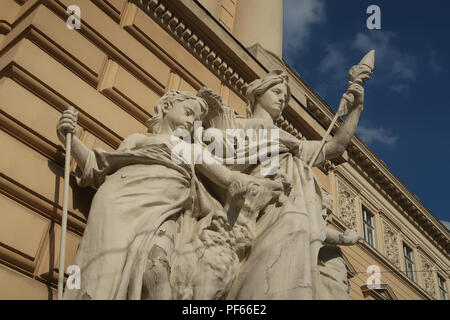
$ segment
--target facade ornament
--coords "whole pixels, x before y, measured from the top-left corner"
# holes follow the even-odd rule
[[[342,221],[346,227],[350,228],[355,230],[357,226],[356,221],[356,197],[341,183],[339,183],[338,188],[338,200],[339,216]]]
[[[421,259],[421,264],[422,268],[423,284],[424,289],[434,298],[436,298],[436,287],[434,273],[435,266],[427,259],[422,255],[420,255]]]
[[[385,247],[385,254],[389,261],[394,264],[397,268],[400,268],[399,249],[398,242],[399,236],[397,232],[395,232],[393,228],[385,222],[383,222],[384,230],[383,236]]]

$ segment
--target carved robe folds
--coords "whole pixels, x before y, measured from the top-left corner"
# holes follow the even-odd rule
[[[172,160],[169,139],[154,135],[155,143],[138,149],[109,152],[98,150],[91,151],[82,177],[78,184],[99,187],[93,199],[86,228],[74,262],[81,268],[81,290],[66,290],[64,299],[142,299],[146,291],[144,278],[152,259],[161,260],[168,264],[167,278],[171,277],[170,266],[176,256],[174,253],[182,248],[175,247],[175,235],[169,231],[177,229],[175,221],[186,228],[184,232],[188,238],[192,232],[201,230],[198,221],[209,214],[209,218],[222,209],[219,203],[209,195],[195,176],[192,165],[186,164],[177,164]],[[162,296],[150,298],[160,298],[171,299],[171,292],[159,292]],[[189,269],[195,267],[190,263],[184,266]]]

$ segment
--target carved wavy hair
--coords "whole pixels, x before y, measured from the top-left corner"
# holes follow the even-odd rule
[[[204,99],[186,91],[170,90],[163,95],[156,103],[154,108],[155,112],[153,117],[146,121],[145,125],[148,127],[148,131],[154,134],[159,133],[161,128],[161,122],[165,114],[164,107],[168,106],[167,110],[173,107],[174,103],[178,101],[184,101],[189,99],[198,101],[201,107],[202,117],[206,115],[208,111],[208,107],[206,102]]]
[[[279,70],[273,70],[264,77],[260,79],[256,79],[247,86],[246,97],[247,95],[247,106],[246,111],[249,118],[253,117],[253,111],[256,104],[258,98],[264,94],[268,89],[280,83],[285,83],[287,88],[287,97],[283,107],[287,105],[290,98],[291,94],[290,88],[288,82],[289,79],[287,74],[283,71]]]

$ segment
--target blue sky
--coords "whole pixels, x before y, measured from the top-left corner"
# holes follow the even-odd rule
[[[365,86],[365,108],[361,118],[357,134],[387,165],[398,178],[441,220],[450,221],[449,199],[450,195],[450,83],[449,79],[450,65],[450,23],[448,17],[450,10],[450,0],[411,1],[401,0],[284,0],[284,18],[283,57],[316,92],[336,111],[339,100],[346,89],[348,79],[347,70],[360,60],[369,49],[376,49],[375,71],[371,79]],[[369,5],[378,5],[381,10],[381,30],[369,30],[365,25],[369,15],[365,13]]]

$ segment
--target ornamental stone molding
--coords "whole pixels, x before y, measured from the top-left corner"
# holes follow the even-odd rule
[[[214,48],[214,43],[210,43],[200,34],[188,26],[188,24],[169,7],[174,4],[166,0],[130,0],[134,3],[168,31],[171,35],[181,43],[195,56],[226,82],[229,86],[242,95],[245,93],[247,81],[243,79],[241,75],[236,72],[237,66],[233,66],[233,61],[220,54],[220,50]]]
[[[389,261],[395,265],[396,267],[400,268],[399,249],[398,243],[399,235],[390,225],[385,222],[383,222],[384,230],[383,236],[385,248],[385,254]]]
[[[254,80],[237,73],[238,66],[232,67],[233,61],[226,57],[220,54],[221,50],[213,48],[215,45],[202,37],[196,30],[181,18],[175,15],[169,7],[171,1],[163,0],[129,0],[143,10],[147,15],[158,23],[205,65],[213,72],[219,76],[227,85],[242,97],[244,97],[247,87],[249,81]],[[281,115],[276,121],[276,125],[299,139],[304,140],[304,137],[298,129],[285,116]]]
[[[436,299],[436,289],[434,273],[435,267],[431,262],[422,255],[420,255],[421,259],[422,272],[423,276],[423,287],[427,292],[429,294],[434,298]]]
[[[346,187],[342,183],[338,183],[338,200],[339,216],[345,226],[351,229],[356,229],[356,211],[357,213],[356,206],[356,196]]]

